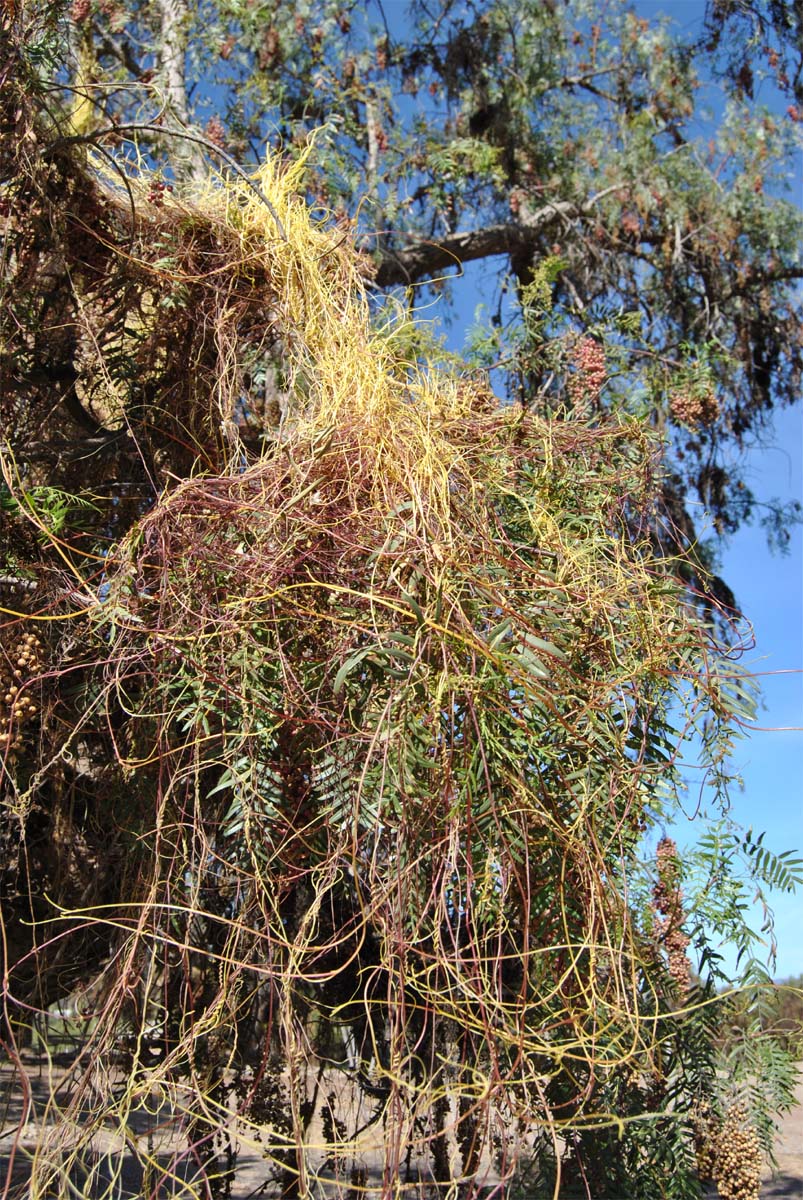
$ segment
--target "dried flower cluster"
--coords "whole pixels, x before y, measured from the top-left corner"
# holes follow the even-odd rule
[[[41,673],[43,667],[42,644],[36,636],[29,633],[19,637],[5,646],[0,646],[0,752],[18,749],[22,743],[23,729],[37,713],[38,708],[26,687],[27,683]]]
[[[575,369],[568,379],[568,392],[574,408],[579,415],[588,415],[598,400],[607,375],[605,350],[602,344],[590,337],[583,337],[573,350],[572,363]]]
[[[670,410],[673,417],[678,423],[693,427],[712,425],[720,415],[720,403],[713,389],[696,390],[686,386],[675,388],[670,397]]]
[[[667,955],[669,973],[675,983],[680,994],[685,993],[689,986],[691,967],[686,952],[690,940],[683,930],[684,912],[680,885],[677,846],[671,838],[663,837],[658,844],[656,853],[657,865],[657,879],[653,889],[654,931],[656,941]]]

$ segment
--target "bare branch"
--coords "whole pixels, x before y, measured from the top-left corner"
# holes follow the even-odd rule
[[[453,233],[437,242],[417,239],[405,249],[383,250],[376,278],[377,285],[383,287],[409,283],[463,263],[497,255],[520,255],[534,249],[537,237],[548,227],[563,219],[579,218],[587,215],[599,201],[623,185],[615,184],[598,193],[581,205],[568,201],[551,202],[534,211],[523,211],[521,220],[495,224],[480,229]]]
[[[93,29],[98,42],[100,55],[107,55],[116,59],[126,68],[135,79],[141,79],[145,70],[137,59],[128,39],[124,36],[118,40],[105,32],[100,33],[97,29]]]

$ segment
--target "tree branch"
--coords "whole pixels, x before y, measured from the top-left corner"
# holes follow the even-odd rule
[[[599,201],[622,186],[619,182],[596,194],[583,204],[567,201],[551,202],[534,211],[522,214],[522,220],[500,223],[474,230],[453,233],[436,243],[419,238],[403,250],[383,249],[376,277],[377,286],[383,287],[410,283],[448,268],[495,255],[517,255],[534,250],[537,237],[547,228],[562,219],[580,218],[588,214]]]
[[[483,229],[454,233],[438,242],[416,240],[404,250],[383,250],[376,276],[376,284],[381,287],[411,283],[423,277],[435,275],[445,269],[482,258],[503,254],[514,254],[532,243],[533,233],[520,224],[511,222],[489,226]]]
[[[95,26],[93,30],[98,41],[100,54],[107,55],[116,59],[123,65],[136,80],[140,80],[145,73],[145,69],[138,61],[128,39],[124,36],[118,41],[105,32],[99,32]]]

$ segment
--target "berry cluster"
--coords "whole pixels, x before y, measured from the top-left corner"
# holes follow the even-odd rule
[[[717,396],[711,388],[704,391],[694,390],[685,385],[674,390],[670,396],[670,408],[672,415],[676,422],[692,427],[711,426],[720,414],[720,406]]]
[[[653,926],[656,940],[667,955],[669,973],[681,995],[687,991],[690,983],[691,966],[686,951],[690,940],[683,930],[684,912],[680,885],[677,846],[671,838],[663,837],[659,842],[656,853],[657,865],[657,879],[653,889],[653,909],[656,915]]]
[[[164,203],[165,193],[172,193],[174,187],[161,180],[156,179],[151,181],[150,188],[147,198],[148,202],[158,208],[162,207]]]
[[[761,1175],[762,1153],[758,1137],[754,1128],[747,1123],[747,1114],[743,1105],[737,1104],[728,1109],[718,1141],[715,1174],[718,1192],[722,1200],[758,1200]]]
[[[576,412],[588,414],[599,398],[607,373],[605,350],[599,342],[589,337],[584,337],[577,343],[572,355],[572,363],[575,369],[568,379],[568,393]]]
[[[77,24],[83,24],[91,14],[91,0],[73,0],[70,10],[70,17],[73,22]]]
[[[694,1141],[700,1181],[714,1180],[721,1200],[758,1200],[762,1165],[762,1152],[755,1128],[749,1124],[746,1107],[741,1102],[729,1106],[723,1121],[718,1120],[707,1105],[701,1108],[695,1122]]]
[[[224,125],[219,116],[214,115],[209,118],[205,126],[204,133],[207,140],[219,148],[225,150],[226,146],[226,133]]]
[[[703,1103],[697,1109],[694,1117],[693,1138],[698,1176],[701,1182],[706,1183],[713,1180],[716,1174],[717,1142],[721,1124],[709,1104]]]
[[[0,648],[0,752],[19,749],[22,743],[23,727],[35,717],[38,709],[25,686],[28,681],[40,674],[43,668],[42,643],[34,634],[24,634],[13,643]]]

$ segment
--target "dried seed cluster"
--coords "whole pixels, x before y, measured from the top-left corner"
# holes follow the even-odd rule
[[[679,880],[679,867],[677,847],[672,839],[665,837],[659,841],[656,852],[657,866],[657,879],[653,889],[654,931],[657,942],[667,955],[669,973],[682,996],[687,991],[690,983],[691,967],[686,951],[690,940],[682,927],[684,919],[683,897]]]
[[[679,423],[690,427],[711,426],[720,414],[720,405],[717,397],[713,390],[709,389],[704,391],[694,390],[688,387],[679,387],[670,395],[670,408],[673,418]]]
[[[0,752],[20,748],[24,728],[37,714],[38,708],[26,685],[33,678],[41,674],[43,668],[42,643],[36,635],[29,633],[20,636],[0,648]]]
[[[709,1104],[701,1104],[695,1115],[693,1137],[699,1179],[704,1183],[713,1180],[716,1172],[717,1140],[721,1124]]]
[[[73,0],[69,14],[72,21],[77,24],[82,24],[90,18],[91,14],[91,0]]]
[[[579,341],[572,355],[572,361],[575,371],[568,379],[568,392],[575,409],[589,413],[598,400],[607,375],[606,357],[604,346],[593,338],[585,337]]]
[[[762,1152],[756,1129],[749,1123],[746,1107],[741,1102],[728,1107],[724,1120],[720,1121],[707,1106],[701,1109],[696,1120],[694,1139],[699,1176],[702,1181],[714,1180],[721,1200],[758,1200],[761,1176]]]
[[[715,1177],[719,1194],[725,1200],[758,1200],[761,1174],[762,1154],[756,1130],[747,1122],[747,1112],[743,1104],[737,1104],[728,1109],[718,1141]]]
[[[225,127],[219,116],[215,114],[210,117],[205,126],[204,133],[206,139],[221,149],[225,150],[227,142],[226,131]]]

